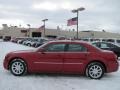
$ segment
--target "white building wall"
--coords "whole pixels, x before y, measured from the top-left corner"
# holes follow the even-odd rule
[[[20,31],[23,30],[29,30],[28,28],[24,28],[10,27],[5,27],[1,30],[0,31],[0,36],[6,37],[4,36],[19,37],[25,37],[29,36],[32,37],[32,33],[35,32],[41,32],[41,36],[44,36],[44,30],[40,30],[36,28],[30,28],[30,30],[28,33],[24,33]],[[97,31],[85,31],[87,32],[83,31],[85,32],[79,32],[79,38],[119,38],[120,40],[120,34],[118,33],[103,32]],[[76,37],[76,34],[78,34],[74,31],[61,30],[53,29],[46,29],[45,34],[46,36],[49,35],[53,36],[51,35],[56,36],[63,36],[68,38],[72,38]]]

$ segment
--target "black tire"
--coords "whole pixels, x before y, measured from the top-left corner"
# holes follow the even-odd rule
[[[10,62],[9,69],[12,74],[16,76],[21,76],[27,73],[27,67],[25,62],[21,59],[15,58],[17,59],[14,59]]]
[[[117,55],[117,59],[119,59],[120,55],[119,54],[115,54]]]
[[[97,62],[93,62],[89,64],[86,69],[86,76],[91,78],[92,79],[98,79],[102,78],[105,72],[105,68],[104,67],[101,63]]]
[[[29,43],[28,42],[27,46],[31,47],[31,44]]]

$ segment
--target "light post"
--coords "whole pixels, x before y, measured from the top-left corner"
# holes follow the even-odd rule
[[[42,20],[44,24],[44,38],[45,36],[45,22],[49,20],[48,19],[44,19]]]
[[[27,36],[30,37],[30,29],[31,25],[29,24],[27,24],[28,28],[27,32]]]
[[[73,10],[72,11],[73,13],[77,13],[77,29],[76,38],[78,39],[79,38],[78,35],[78,25],[79,23],[78,22],[79,18],[78,20],[79,15],[79,11],[82,11],[86,9],[83,7],[81,7]]]

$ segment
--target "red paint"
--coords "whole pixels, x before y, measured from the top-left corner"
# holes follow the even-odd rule
[[[21,58],[26,62],[28,70],[28,72],[37,72],[60,73],[74,73],[72,74],[79,73],[84,74],[85,70],[85,69],[89,63],[94,61],[98,61],[104,64],[106,68],[106,72],[112,72],[117,71],[119,66],[117,60],[116,56],[113,52],[109,51],[104,51],[97,48],[85,42],[75,41],[53,41],[44,45],[37,50],[31,51],[20,51],[12,52],[6,55],[4,62],[4,68],[7,69],[8,69],[10,61],[15,58]],[[71,52],[67,51],[59,52],[48,52],[44,51],[43,53],[44,47],[45,49],[48,45],[55,44],[59,44],[57,43],[66,44],[78,44],[82,45],[87,48],[87,51],[85,52]]]

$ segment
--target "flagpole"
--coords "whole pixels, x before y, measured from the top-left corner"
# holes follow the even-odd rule
[[[82,11],[86,9],[84,7],[80,7],[80,8],[72,10],[73,13],[77,13],[77,28],[76,39],[79,39],[79,35],[78,35],[79,33],[78,28],[79,28],[78,24],[79,26],[78,20],[79,22],[78,16],[79,18],[79,11]]]
[[[44,19],[42,20],[44,24],[44,38],[46,36],[45,31],[46,31],[45,24],[46,26],[45,22],[49,20],[48,19]]]
[[[44,22],[44,38],[45,36],[45,20]]]
[[[77,13],[77,40],[79,38],[78,33],[78,22],[79,18],[78,20],[79,12],[78,10]]]
[[[30,26],[32,25],[28,24],[27,23],[28,28],[27,32],[27,36],[30,37]]]

